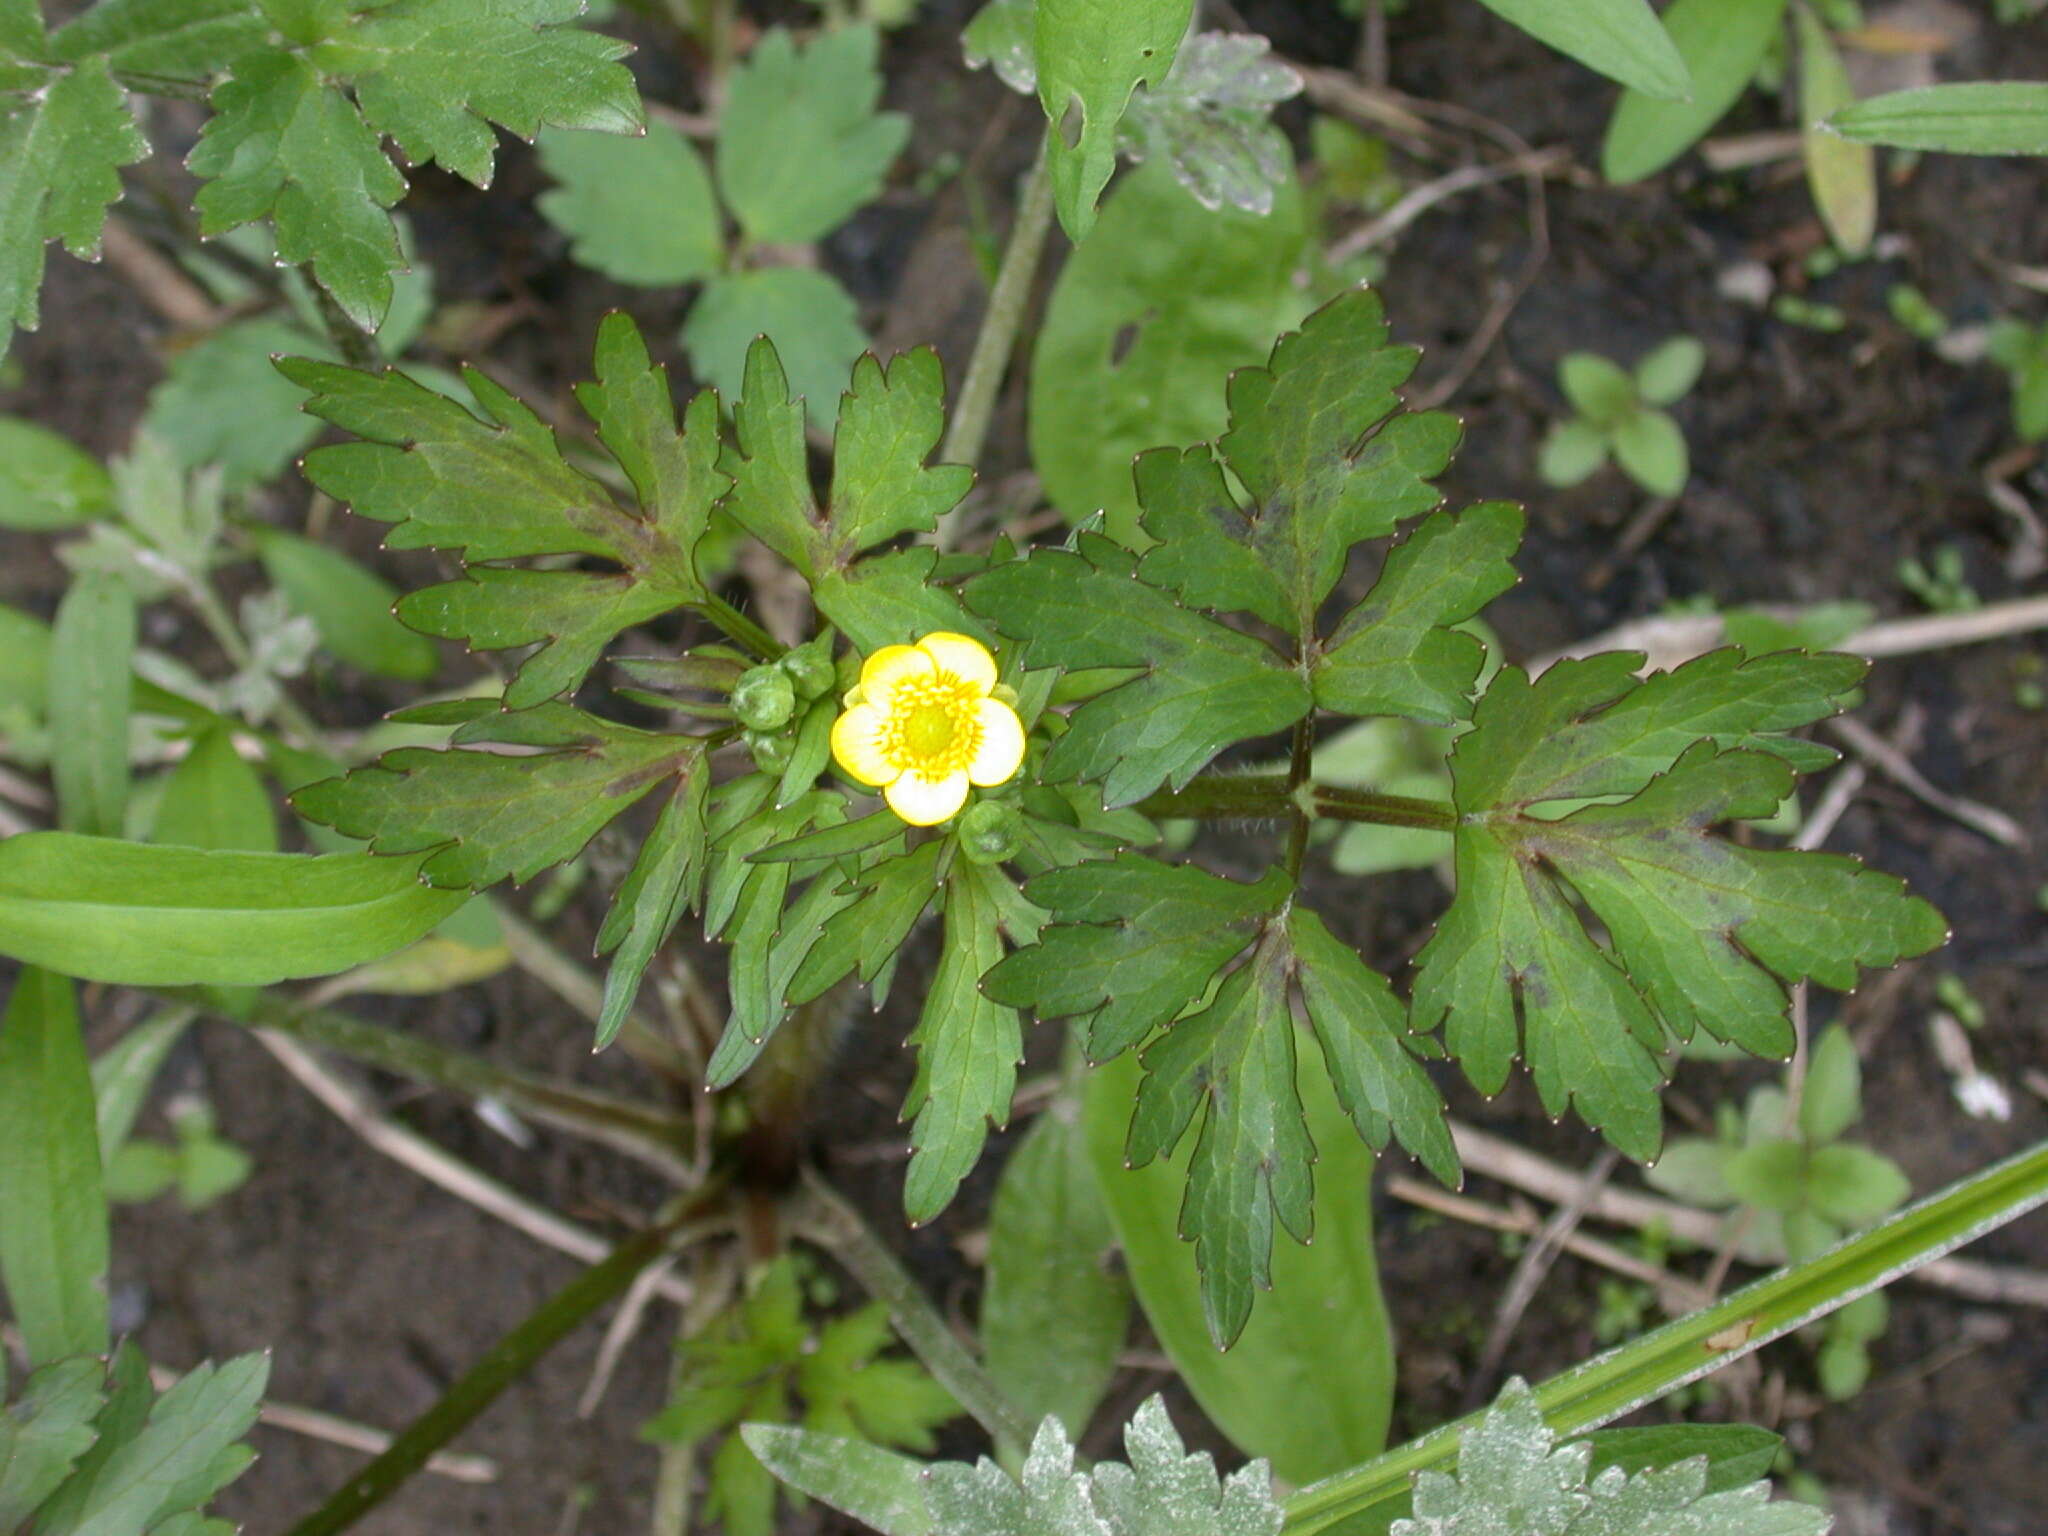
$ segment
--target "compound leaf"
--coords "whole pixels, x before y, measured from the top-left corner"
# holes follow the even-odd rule
[[[853,296],[829,273],[814,268],[768,267],[718,274],[705,284],[679,334],[696,374],[736,400],[746,380],[751,348],[765,335],[776,345],[795,391],[806,403],[806,416],[815,431],[830,431],[836,402],[850,370],[868,343]]]
[[[60,1360],[31,1371],[17,1398],[0,1415],[0,1529],[25,1530],[29,1520],[72,1476],[74,1466],[91,1456],[96,1438],[104,1433],[104,1418],[95,1423],[102,1410],[102,1371],[98,1360],[88,1356]]]
[[[614,1039],[626,1021],[645,970],[686,909],[700,905],[705,868],[706,808],[711,778],[701,757],[675,786],[612,903],[598,937],[596,951],[613,957],[606,976],[594,1049],[602,1049]]]
[[[1045,760],[1047,777],[1101,780],[1106,807],[1129,805],[1169,782],[1178,788],[1232,743],[1279,731],[1304,715],[1311,703],[1308,687],[1267,645],[1181,606],[1169,593],[1136,578],[1136,558],[1107,539],[1083,532],[1077,552],[1042,548],[973,580],[965,590],[968,606],[1024,645],[1026,664],[1074,668],[1141,667],[1139,675],[1077,709]]]
[[[1474,637],[1453,629],[1517,581],[1509,559],[1520,541],[1524,518],[1513,504],[1497,502],[1478,505],[1459,515],[1435,514],[1389,554],[1377,583],[1341,623],[1313,664],[1312,683],[1319,706],[1355,716],[1395,715],[1447,725],[1470,714],[1470,694],[1485,663],[1485,647]]]
[[[594,835],[666,777],[694,771],[703,748],[693,740],[631,729],[556,703],[484,718],[460,729],[450,750],[404,748],[385,754],[377,763],[300,789],[291,800],[301,815],[368,842],[379,853],[428,853],[420,872],[437,886],[482,888],[509,877],[519,882],[576,856]],[[517,755],[462,746],[478,742],[537,748]]]
[[[1204,207],[1214,210],[1228,205],[1262,216],[1272,213],[1278,188],[1290,179],[1293,155],[1285,134],[1271,121],[1272,108],[1300,93],[1303,80],[1293,68],[1271,57],[1269,40],[1252,34],[1201,32],[1184,40],[1165,79],[1157,87],[1134,94],[1119,133],[1120,145],[1136,159],[1164,158],[1182,185]]]
[[[690,142],[672,124],[650,121],[642,138],[550,128],[537,139],[542,165],[559,185],[536,200],[543,215],[572,240],[572,256],[578,263],[624,283],[657,288],[697,281],[716,271],[724,254],[720,215],[708,170]]]
[[[883,84],[877,64],[879,37],[874,27],[863,24],[827,31],[800,49],[787,29],[770,29],[731,77],[720,119],[716,158],[718,181],[727,203],[752,241],[801,245],[824,237],[874,196],[909,135],[909,119],[901,114],[876,112]]]
[[[0,352],[15,326],[33,330],[39,322],[39,296],[47,241],[60,239],[72,255],[96,260],[107,207],[122,195],[117,169],[145,158],[149,148],[106,61],[96,57],[55,75],[0,120]]]
[[[1165,79],[1190,21],[1193,0],[1038,0],[1034,37],[1038,92],[1049,121],[1048,162],[1059,219],[1071,238],[1078,244],[1093,226],[1097,201],[1114,168],[1118,126],[1138,85],[1156,86]]]
[[[103,53],[113,70],[199,81],[214,75],[266,37],[268,28],[262,12],[244,0],[101,0],[56,30],[49,39],[50,57],[76,63]],[[34,0],[26,0],[26,9],[34,15]]]

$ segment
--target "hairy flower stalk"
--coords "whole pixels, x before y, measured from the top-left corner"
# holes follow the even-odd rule
[[[910,825],[927,826],[942,823],[961,811],[971,786],[992,787],[1005,783],[1017,773],[1025,751],[1024,727],[1011,704],[997,694],[998,669],[990,652],[973,638],[937,631],[910,645],[884,646],[866,659],[858,686],[844,697],[847,707],[834,726],[831,741],[834,757],[853,779],[881,790],[890,808]]]

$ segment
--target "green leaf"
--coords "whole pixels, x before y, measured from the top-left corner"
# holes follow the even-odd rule
[[[1823,1033],[1812,1049],[1801,1094],[1799,1117],[1801,1133],[1813,1144],[1830,1143],[1845,1133],[1862,1115],[1860,1059],[1848,1031],[1835,1025]]]
[[[1645,403],[1660,407],[1672,405],[1689,393],[1697,383],[1706,362],[1706,348],[1696,337],[1680,335],[1666,340],[1641,359],[1634,370],[1635,389]]]
[[[1942,152],[1985,155],[2048,155],[2048,82],[1967,82],[1923,87],[1878,96],[1845,108],[1828,120],[1833,129],[1854,142]]]
[[[1563,488],[1581,484],[1606,464],[1610,449],[1608,433],[1586,421],[1573,417],[1555,423],[1546,435],[1540,451],[1538,473],[1547,485]]]
[[[921,1225],[941,1213],[979,1157],[991,1123],[999,1129],[1007,1124],[1017,1068],[1023,1057],[1021,1026],[1016,1011],[987,996],[981,979],[1003,956],[1001,929],[1004,902],[995,885],[1008,877],[961,859],[946,880],[944,941],[939,964],[909,1043],[919,1052],[916,1074],[902,1113],[914,1119],[911,1136],[912,1154],[905,1181],[905,1211],[912,1223]]]
[[[788,987],[788,1001],[797,1005],[815,1000],[849,973],[856,973],[862,983],[870,983],[891,962],[941,888],[939,867],[946,844],[936,839],[870,865],[853,881],[858,899],[830,917]],[[895,822],[898,835],[903,823],[891,811],[877,813]],[[846,831],[861,824],[848,823]]]
[[[404,748],[386,754],[375,764],[302,788],[291,797],[299,814],[369,843],[374,853],[425,854],[420,874],[437,886],[480,889],[508,878],[520,883],[577,855],[594,835],[665,779],[695,772],[704,748],[693,739],[635,730],[556,703],[484,718],[458,732],[452,750]],[[476,743],[514,744],[539,750],[519,755],[463,748]]]
[[[1593,1478],[1591,1471],[1592,1446],[1581,1440],[1559,1447],[1531,1390],[1517,1377],[1480,1420],[1459,1435],[1457,1475],[1425,1470],[1415,1481],[1414,1518],[1394,1520],[1391,1536],[1485,1536],[1511,1529],[1519,1536],[1823,1536],[1833,1522],[1824,1511],[1803,1505],[1770,1502],[1770,1485],[1760,1482],[1720,1492],[1708,1491],[1708,1461],[1702,1456],[1629,1474],[1616,1466]]]
[[[1662,410],[1643,408],[1623,419],[1614,429],[1611,441],[1617,463],[1642,487],[1653,494],[1670,497],[1682,493],[1690,473],[1689,454],[1684,435],[1674,419]]]
[[[1297,721],[1311,706],[1308,686],[1268,646],[1183,607],[1168,593],[1135,578],[1136,559],[1107,539],[1083,532],[1078,553],[1042,548],[973,580],[966,589],[968,606],[1022,645],[1026,666],[1143,668],[1137,676],[1077,709],[1044,761],[1046,778],[1102,781],[1104,805],[1114,808],[1134,803],[1168,782],[1179,788],[1233,743],[1269,734]]]
[[[749,239],[757,243],[802,244],[820,240],[876,195],[887,172],[909,138],[909,119],[899,113],[877,113],[883,82],[877,63],[879,36],[871,25],[854,25],[825,32],[800,49],[786,28],[770,29],[728,80],[715,155],[719,188]]]
[[[982,989],[997,1001],[1030,1009],[1043,1019],[1086,1019],[1086,1051],[1091,1062],[1104,1063],[1169,1023],[1206,993],[1217,970],[1253,942],[1257,924],[1277,910],[1287,894],[1287,881],[1277,869],[1253,886],[1226,880],[1189,865],[1167,865],[1132,852],[1108,862],[1049,872],[1029,881],[1025,895],[1055,916],[1034,946],[1019,949],[985,977]]]
[[[1779,37],[1788,0],[1675,0],[1662,21],[1692,75],[1690,98],[1661,97],[1632,90],[1622,96],[1603,142],[1602,171],[1609,181],[1622,184],[1646,178],[1673,162],[1712,128],[1750,85],[1773,42]]]
[[[293,609],[312,618],[324,646],[343,662],[374,674],[414,683],[428,682],[439,668],[439,656],[431,642],[400,624],[391,612],[400,595],[395,587],[334,548],[281,530],[263,529],[255,533],[264,571],[289,600]]]
[[[1307,242],[1302,197],[1293,185],[1281,189],[1272,214],[1264,218],[1231,210],[1211,213],[1189,198],[1164,163],[1152,163],[1125,177],[1102,208],[1098,233],[1072,254],[1061,270],[1033,351],[1029,420],[1032,457],[1051,501],[1072,524],[1106,510],[1108,534],[1127,544],[1138,540],[1132,457],[1162,442],[1190,443],[1215,437],[1227,425],[1222,386],[1232,369],[1264,362],[1275,334],[1298,322],[1307,305],[1291,279]]]
[[[1274,346],[1268,366],[1237,369],[1228,382],[1229,428],[1217,443],[1221,456],[1250,497],[1239,509],[1213,469],[1189,485],[1187,459],[1176,475],[1138,473],[1145,531],[1162,544],[1144,557],[1144,576],[1206,606],[1252,612],[1299,637],[1312,633],[1317,610],[1341,575],[1352,545],[1390,533],[1401,520],[1429,510],[1442,499],[1428,478],[1444,469],[1460,432],[1455,419],[1440,413],[1402,415],[1396,388],[1412,374],[1419,352],[1390,345],[1383,306],[1375,292],[1352,289],[1319,310]]]
[[[1688,71],[1688,61],[1645,0],[1484,0],[1490,9],[1543,42],[1624,85],[1664,99],[1678,100],[1697,88]]]
[[[181,1160],[175,1150],[156,1142],[137,1139],[116,1148],[105,1169],[104,1184],[107,1197],[112,1203],[141,1204],[155,1199],[177,1184]]]
[[[90,1456],[99,1428],[93,1423],[102,1406],[102,1368],[95,1358],[64,1359],[32,1371],[17,1400],[0,1413],[0,1529],[25,1530],[29,1520],[71,1477],[73,1465]]]
[[[1457,900],[1421,956],[1413,1006],[1419,1028],[1447,1020],[1446,1043],[1481,1092],[1498,1092],[1520,1044],[1548,1112],[1559,1116],[1569,1104],[1631,1157],[1651,1159],[1661,1137],[1657,1097],[1665,1030],[1688,1040],[1699,1026],[1756,1054],[1784,1054],[1792,1040],[1783,983],[1808,978],[1845,989],[1855,984],[1858,964],[1881,966],[1937,946],[1946,936],[1940,915],[1893,880],[1838,856],[1759,851],[1708,837],[1716,823],[1767,816],[1791,790],[1793,770],[1774,756],[1698,743],[1627,802],[1593,805],[1551,821],[1509,807],[1542,794],[1520,768],[1550,752],[1575,753],[1566,738],[1596,696],[1612,705],[1599,719],[1622,727],[1614,758],[1594,770],[1594,793],[1626,792],[1627,740],[1646,719],[1639,701],[1657,682],[1628,693],[1630,656],[1559,664],[1532,686],[1515,667],[1499,673],[1452,758],[1457,826]],[[1686,668],[1663,678],[1664,722],[1710,696],[1715,681],[1744,671],[1723,662],[1686,687]],[[1786,718],[1762,698],[1731,707],[1728,722]],[[1826,661],[1783,654],[1808,687],[1827,677]],[[1608,949],[1596,944],[1566,893],[1583,901],[1607,932]],[[1824,688],[1808,693],[1805,707],[1827,707]]]
[[[113,70],[199,81],[214,76],[249,49],[264,42],[269,31],[263,14],[244,0],[100,0],[58,29],[50,39],[51,56],[72,63],[105,53]]]
[[[945,429],[943,369],[934,350],[921,347],[895,357],[886,369],[871,354],[860,358],[838,411],[827,550],[818,567],[849,564],[854,554],[906,533],[935,531],[939,518],[959,504],[973,484],[974,472],[964,465],[930,465]]]
[[[1874,148],[1830,131],[1822,125],[1856,101],[1853,84],[1828,28],[1803,5],[1795,11],[1800,42],[1800,105],[1803,151],[1809,185],[1823,221],[1836,247],[1852,257],[1866,253],[1874,237],[1878,215],[1878,186]]]
[[[195,1014],[187,1007],[164,1007],[129,1031],[92,1061],[91,1071],[96,1107],[97,1137],[103,1163],[127,1140],[161,1065],[192,1023]]]
[[[252,985],[331,974],[388,954],[422,936],[461,904],[460,895],[421,886],[418,861],[349,853],[319,856],[194,850],[51,832],[26,834],[0,842],[0,954],[90,980],[137,986]]]
[[[786,1425],[747,1423],[739,1429],[746,1445],[773,1475],[792,1488],[849,1515],[884,1536],[933,1536],[932,1517],[924,1495],[924,1464],[857,1440],[827,1436]]]
[[[100,463],[60,434],[21,418],[0,416],[0,528],[37,532],[65,529],[106,516],[114,510],[111,479]]]
[[[701,905],[706,837],[705,810],[711,779],[701,758],[675,787],[614,898],[597,940],[597,953],[614,955],[606,976],[594,1050],[603,1050],[623,1027],[648,964],[673,931],[683,911]]]
[[[1512,503],[1496,502],[1479,505],[1455,517],[1438,513],[1389,554],[1376,585],[1346,616],[1313,664],[1312,683],[1318,706],[1357,716],[1394,715],[1446,724],[1470,716],[1470,696],[1486,660],[1485,648],[1474,636],[1454,630],[1518,580],[1509,560],[1522,539],[1523,516]]]
[[[963,60],[974,70],[991,64],[997,77],[1011,89],[1028,96],[1037,90],[1036,34],[1036,0],[988,0],[962,31]]]
[[[717,276],[705,285],[682,329],[681,338],[696,373],[735,400],[752,379],[751,350],[758,337],[768,337],[782,355],[797,394],[807,402],[809,418],[816,430],[827,430],[850,369],[868,344],[854,300],[831,274],[812,268],[768,267]]]
[[[1764,1211],[1790,1214],[1806,1204],[1807,1152],[1803,1144],[1790,1138],[1779,1137],[1760,1141],[1730,1154],[1723,1167],[1729,1189],[1742,1204]]]
[[[1738,1202],[1729,1184],[1726,1165],[1737,1150],[1717,1141],[1698,1138],[1677,1138],[1666,1143],[1657,1161],[1643,1171],[1646,1181],[1654,1188],[1683,1203],[1715,1210]]]
[[[231,728],[217,727],[201,734],[165,782],[152,833],[154,842],[197,848],[276,852],[279,842],[275,815],[261,775],[238,753]]]
[[[573,260],[620,282],[654,288],[698,281],[718,270],[724,257],[721,218],[709,173],[694,146],[670,123],[654,119],[640,138],[550,128],[537,140],[542,166],[559,185],[536,200],[544,217],[571,239]]]
[[[1273,1295],[1256,1309],[1230,1350],[1219,1352],[1206,1322],[1203,1283],[1191,1247],[1179,1234],[1189,1149],[1140,1169],[1128,1167],[1125,1143],[1140,1067],[1128,1058],[1089,1074],[1084,1120],[1098,1179],[1116,1225],[1125,1263],[1153,1332],[1205,1413],[1243,1452],[1271,1459],[1278,1476],[1300,1486],[1376,1455],[1386,1442],[1394,1393],[1395,1352],[1378,1270],[1369,1192],[1374,1175],[1372,1153],[1357,1139],[1325,1076],[1309,1063],[1298,1079],[1308,1128],[1318,1152],[1318,1205],[1314,1243],[1279,1242],[1272,1255]]]
[[[1680,1423],[1600,1430],[1582,1438],[1592,1451],[1590,1467],[1596,1476],[1614,1466],[1629,1475],[1704,1456],[1707,1461],[1706,1492],[1717,1493],[1743,1486],[1770,1474],[1784,1442],[1781,1436],[1755,1426],[1729,1423],[1685,1424]]]
[[[1252,34],[1197,32],[1181,42],[1171,70],[1157,87],[1134,94],[1120,128],[1119,145],[1135,159],[1164,158],[1184,188],[1204,207],[1213,210],[1229,206],[1262,216],[1272,212],[1278,189],[1291,181],[1294,154],[1285,134],[1271,119],[1273,108],[1300,93],[1303,80],[1293,68],[1271,57],[1268,39]]]
[[[1049,121],[1048,162],[1060,223],[1078,245],[1094,225],[1096,204],[1114,169],[1118,127],[1137,85],[1156,86],[1165,79],[1190,21],[1193,0],[1039,0],[1033,35],[1038,91]]]
[[[72,983],[31,963],[17,977],[0,1027],[0,1275],[32,1369],[75,1355],[104,1355],[110,1342],[105,1284],[110,1248],[90,1075]],[[30,834],[0,843],[0,870],[15,862],[6,853],[32,837],[63,834]]]
[[[34,92],[16,100],[0,121],[0,165],[8,168],[0,180],[0,352],[14,328],[36,329],[46,242],[60,239],[73,256],[97,260],[107,207],[122,195],[117,169],[145,158],[149,149],[105,60],[92,58],[51,77]]]
[[[1562,391],[1574,410],[1596,427],[1611,428],[1635,413],[1638,403],[1637,385],[1630,374],[1608,359],[1595,353],[1580,351],[1567,354],[1559,363],[1558,378]]]
[[[170,446],[182,466],[190,470],[218,464],[229,489],[243,490],[275,477],[319,435],[319,423],[303,412],[304,392],[279,373],[271,361],[276,354],[318,349],[299,327],[279,319],[255,318],[226,324],[176,355],[151,395],[140,430]]]
[[[1891,1213],[1911,1197],[1911,1185],[1902,1170],[1889,1159],[1863,1146],[1838,1143],[1813,1150],[1806,1171],[1806,1195],[1812,1206],[1827,1219],[1849,1229],[1861,1228]]]
[[[1054,1415],[1072,1435],[1080,1436],[1114,1377],[1129,1327],[1131,1284],[1109,1261],[1116,1237],[1089,1157],[1077,1097],[1064,1093],[1043,1110],[1005,1165],[990,1216],[988,1257],[979,1328],[985,1364],[998,1389],[1028,1422]]]
[[[493,125],[530,142],[545,127],[639,134],[644,122],[633,78],[619,61],[630,46],[608,36],[568,25],[584,13],[580,0],[499,0],[481,7],[472,0],[416,0],[412,4],[366,8],[356,19],[344,45],[358,59],[356,91],[365,121],[394,140],[413,164],[437,163],[481,188],[490,184],[496,147]]]
[[[117,576],[88,571],[78,576],[60,601],[51,633],[47,694],[59,824],[64,830],[95,835],[119,835],[129,794],[129,747],[130,675],[136,637],[137,607],[133,593]]]
[[[203,236],[212,237],[264,217],[274,221],[278,261],[307,267],[356,326],[375,331],[393,299],[392,272],[403,260],[389,214],[406,185],[354,105],[298,53],[261,49],[244,54],[212,95],[213,111],[186,163],[204,183],[194,198]]]

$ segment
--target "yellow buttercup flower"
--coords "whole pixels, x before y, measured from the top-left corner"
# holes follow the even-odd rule
[[[936,631],[911,645],[889,645],[869,655],[831,735],[832,754],[847,773],[862,783],[882,790],[889,807],[909,825],[934,826],[958,813],[971,786],[991,787],[1005,783],[1018,772],[1025,750],[1025,733],[1014,707],[994,695],[999,671],[990,652],[971,637]]]

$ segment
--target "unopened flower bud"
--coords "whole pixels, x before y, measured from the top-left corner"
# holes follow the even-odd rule
[[[970,862],[980,865],[995,865],[1015,856],[1022,844],[1022,818],[1012,806],[994,800],[979,800],[962,814],[958,827],[959,842],[963,853]]]
[[[789,722],[795,710],[796,688],[789,674],[777,666],[764,665],[752,668],[744,674],[734,688],[731,699],[736,718],[751,731],[761,732],[778,730]]]
[[[745,733],[744,738],[758,768],[767,773],[780,773],[788,764],[793,754],[794,744],[788,736],[782,733],[751,730]]]
[[[792,680],[798,694],[806,700],[816,699],[833,690],[837,677],[837,668],[829,656],[807,645],[789,651],[780,659],[779,666]]]

